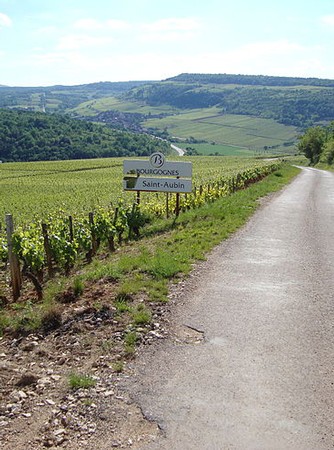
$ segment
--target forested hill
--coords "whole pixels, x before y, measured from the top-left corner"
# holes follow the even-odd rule
[[[328,123],[334,119],[334,80],[325,80],[317,79],[240,75],[182,74],[176,77],[171,78],[159,83],[136,87],[124,95],[127,100],[144,102],[149,105],[158,106],[166,104],[177,108],[188,109],[205,108],[215,106],[221,109],[222,113],[231,114],[246,115],[275,120],[285,125],[293,125],[298,127],[302,130],[318,124]]]
[[[289,77],[270,76],[260,75],[244,75],[222,74],[208,74],[188,73],[184,73],[177,76],[166,79],[166,81],[171,81],[187,83],[214,84],[234,84],[239,85],[262,86],[307,86],[330,87],[334,87],[334,80],[327,79],[311,78]]]
[[[10,161],[28,161],[76,159],[104,157],[129,156],[146,156],[155,151],[169,152],[168,144],[162,141],[143,134],[136,134],[112,129],[105,126],[83,121],[72,119],[66,115],[38,113],[22,111],[0,110],[0,160],[5,162]]]

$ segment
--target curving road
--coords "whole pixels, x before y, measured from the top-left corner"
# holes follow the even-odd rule
[[[135,366],[137,383],[132,386],[132,393],[146,415],[159,423],[164,434],[146,449],[191,450],[326,450],[334,448],[334,174],[313,169],[303,169],[302,173],[288,187],[262,206],[243,229],[216,248],[207,261],[189,280],[183,292],[179,293],[173,324],[174,336],[142,354]]]
[[[184,156],[185,152],[184,150],[178,147],[173,144],[170,144],[171,148],[173,148],[178,154],[178,156]]]

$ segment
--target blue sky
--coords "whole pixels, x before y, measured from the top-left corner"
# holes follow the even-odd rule
[[[15,86],[36,86],[60,84],[70,85],[101,81],[160,80],[185,72],[254,74],[330,78],[334,79],[334,0],[320,0],[316,2],[304,0],[265,1],[261,0],[167,0],[0,0],[0,84]]]

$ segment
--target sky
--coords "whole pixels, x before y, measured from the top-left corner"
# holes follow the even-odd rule
[[[0,85],[19,86],[29,86],[74,85],[102,81],[162,80],[182,73],[217,73],[309,77],[334,79],[334,0],[227,0],[30,0],[0,0]]]

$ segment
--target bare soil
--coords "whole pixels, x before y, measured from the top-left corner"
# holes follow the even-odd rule
[[[129,395],[121,386],[126,378],[132,377],[129,362],[135,358],[138,346],[147,346],[159,339],[165,338],[168,312],[170,305],[162,304],[150,304],[153,314],[153,321],[149,325],[131,328],[127,324],[126,316],[118,314],[116,309],[109,304],[114,287],[112,281],[102,280],[88,287],[81,297],[74,302],[69,292],[65,292],[62,300],[67,303],[61,322],[50,320],[50,328],[38,333],[12,335],[10,332],[0,338],[0,448],[6,450],[33,450],[47,448],[65,448],[69,450],[84,449],[135,448],[153,440],[161,433],[156,424],[145,418],[140,408],[131,399]],[[93,387],[73,389],[70,385],[70,378],[72,374],[92,377],[95,383]],[[134,353],[124,351],[124,334],[131,330],[137,331],[138,343]]]

